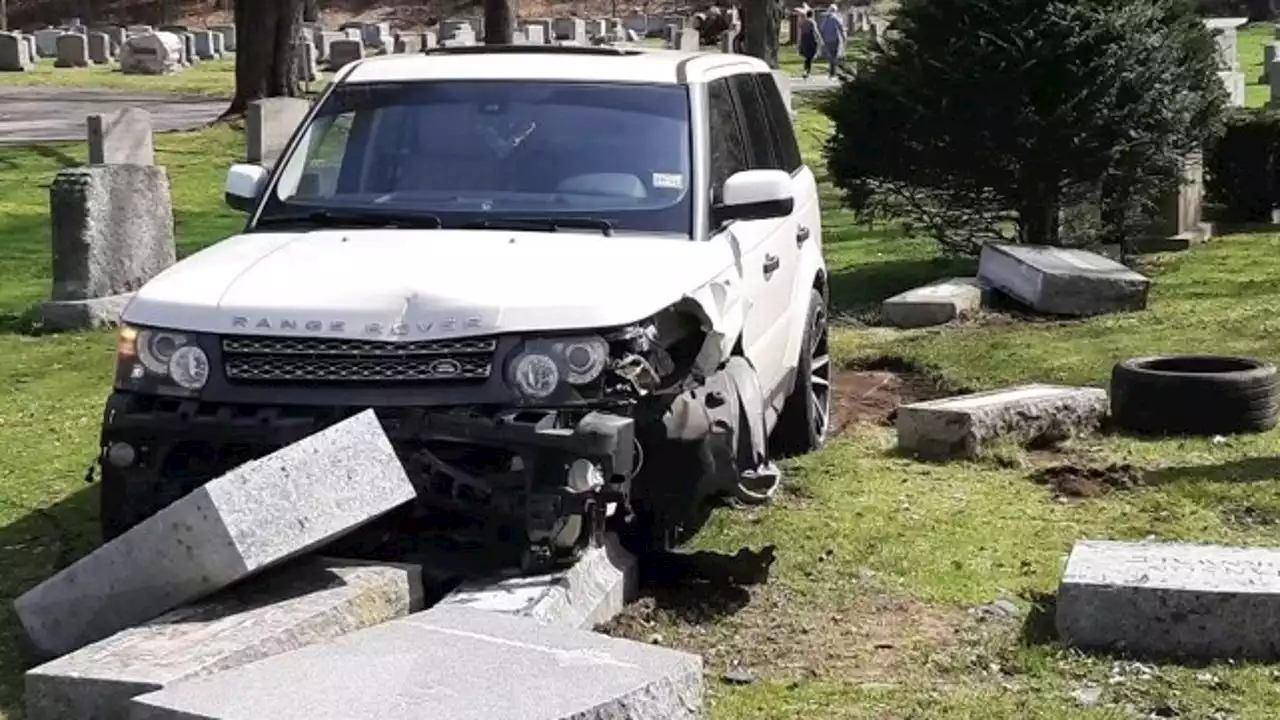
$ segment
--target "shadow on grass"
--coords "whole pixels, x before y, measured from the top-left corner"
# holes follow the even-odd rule
[[[910,289],[947,277],[973,275],[976,270],[976,262],[971,259],[932,258],[934,259],[896,260],[858,265],[833,272],[829,280],[831,304],[834,311],[848,313],[875,307],[888,298]]]
[[[1208,480],[1216,482],[1251,483],[1262,482],[1280,479],[1280,457],[1251,457],[1213,465],[1171,466],[1148,471],[1144,477],[1144,485],[1154,486],[1191,481]]]
[[[27,146],[33,153],[41,157],[49,159],[55,162],[62,168],[69,168],[79,166],[83,164],[82,160],[68,154],[62,149],[65,145],[65,143],[61,145],[52,145],[40,144]]]
[[[1055,622],[1057,593],[1047,592],[1033,592],[1024,595],[1024,599],[1030,603],[1030,609],[1025,617],[1021,631],[1022,642],[1027,646],[1054,644],[1059,639]]]
[[[691,553],[677,552],[653,552],[640,557],[640,598],[652,598],[655,606],[683,622],[694,624],[707,623],[737,613],[750,602],[751,596],[747,586],[767,583],[775,557],[775,546],[769,545],[757,552],[745,548],[732,555],[709,551]]]
[[[22,672],[36,662],[26,649],[26,635],[13,608],[13,600],[48,577],[81,557],[99,544],[97,489],[96,485],[81,488],[58,503],[45,508],[31,508],[7,499],[0,499],[0,506],[5,510],[17,509],[25,514],[0,530],[0,588],[3,596],[0,600],[0,716],[17,717],[21,711],[22,689]]]

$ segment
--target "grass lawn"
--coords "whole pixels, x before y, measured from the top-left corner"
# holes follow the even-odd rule
[[[1280,543],[1280,433],[1230,439],[1143,441],[1108,436],[1074,441],[1057,454],[1002,451],[975,463],[921,464],[895,456],[893,431],[873,419],[849,424],[824,452],[787,464],[787,482],[775,505],[758,510],[718,513],[692,545],[726,552],[775,543],[779,555],[769,584],[739,590],[659,593],[639,600],[616,625],[620,634],[704,653],[709,674],[711,716],[720,720],[772,718],[985,718],[1271,717],[1280,698],[1275,669],[1226,664],[1196,669],[1080,656],[1055,645],[1043,622],[1067,552],[1076,538],[1156,538],[1270,545]],[[847,382],[885,381],[866,396],[893,401],[893,375],[871,375],[868,368],[929,369],[909,378],[903,394],[1049,380],[1104,386],[1112,363],[1127,356],[1160,352],[1231,352],[1272,359],[1280,355],[1280,234],[1223,237],[1180,255],[1151,256],[1149,270],[1157,280],[1148,311],[1078,322],[1025,324],[992,317],[943,329],[899,331],[850,325],[834,333]],[[0,713],[19,717],[22,664],[11,598],[91,548],[96,538],[96,499],[82,479],[94,453],[101,403],[108,390],[112,347],[108,332],[35,337],[0,332]],[[81,147],[0,148],[0,317],[12,318],[49,292],[47,185],[59,167],[81,162]],[[929,242],[904,237],[893,226],[858,226],[828,193],[824,226],[834,309],[855,319],[890,294],[940,276],[973,271],[971,262],[940,259]],[[181,248],[185,253],[235,231],[241,219],[221,206],[222,172],[241,155],[239,134],[218,129],[157,137],[157,153],[173,181]],[[1032,476],[1046,462],[1090,465],[1125,461],[1147,471],[1144,486],[1089,499],[1062,501]],[[814,168],[827,120],[802,107],[798,119],[806,154]],[[981,621],[971,609],[998,599],[1013,600],[1019,617]],[[1103,690],[1096,705],[1084,708],[1071,694],[1092,683]],[[741,685],[719,680],[734,665],[747,669],[754,681]]]
[[[201,62],[179,73],[161,76],[127,75],[119,71],[118,65],[83,68],[55,68],[52,59],[42,58],[30,73],[0,73],[0,88],[12,86],[27,86],[114,89],[148,93],[163,93],[193,96],[223,97],[230,98],[234,93],[234,56],[218,60]]]

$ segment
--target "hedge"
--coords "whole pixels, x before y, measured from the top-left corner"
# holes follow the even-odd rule
[[[1240,222],[1265,222],[1270,220],[1272,208],[1280,208],[1280,112],[1258,108],[1236,109],[1228,119],[1226,131],[1219,141],[1207,150],[1205,160],[1206,201],[1220,207],[1221,220]]]

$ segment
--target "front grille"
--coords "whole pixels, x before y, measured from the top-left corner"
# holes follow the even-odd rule
[[[393,342],[367,340],[239,336],[222,338],[224,373],[229,382],[256,383],[301,383],[366,384],[486,380],[491,374],[497,342],[494,338],[469,338],[427,341]]]

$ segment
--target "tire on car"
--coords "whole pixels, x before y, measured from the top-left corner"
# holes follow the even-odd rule
[[[771,441],[773,454],[778,457],[796,456],[818,450],[824,446],[829,434],[833,376],[828,344],[828,324],[826,300],[820,291],[812,289],[794,388],[788,397],[772,432]]]
[[[1267,431],[1275,427],[1280,406],[1280,377],[1274,364],[1241,357],[1201,355],[1140,357],[1122,361],[1113,368],[1110,393],[1112,421],[1120,429],[1140,434],[1161,435],[1221,435]]]

